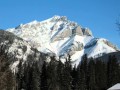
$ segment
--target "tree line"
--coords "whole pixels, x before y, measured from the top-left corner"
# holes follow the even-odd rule
[[[100,59],[96,59],[90,58],[88,59],[86,53],[82,58],[82,59],[79,65],[73,67],[71,63],[71,58],[69,55],[68,57],[65,62],[66,63],[62,63],[60,59],[58,60],[53,56],[48,64],[45,60],[41,68],[39,68],[38,60],[32,63],[25,62],[23,65],[22,60],[20,60],[20,62],[18,66],[18,72],[14,74],[15,73],[12,73],[9,67],[9,63],[7,62],[10,61],[6,59],[4,55],[1,55],[0,58],[0,90],[105,90],[114,85],[115,84],[120,82],[120,66],[118,61],[115,55],[110,55],[107,61],[109,62],[104,62],[104,61]]]

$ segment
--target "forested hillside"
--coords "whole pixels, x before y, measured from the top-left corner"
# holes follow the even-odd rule
[[[72,67],[71,62],[71,58],[70,56],[67,58],[65,63],[62,63],[60,59],[59,60],[58,62],[55,58],[56,57],[51,57],[51,61],[48,63],[44,61],[41,70],[39,66],[39,61],[35,61],[31,63],[25,62],[23,65],[21,60],[18,66],[18,72],[16,73],[14,73],[10,70],[9,65],[9,59],[5,57],[6,56],[1,54],[0,57],[0,90],[105,90],[115,84],[119,82],[120,82],[120,66],[117,59],[115,55],[109,55],[108,62],[106,63],[99,59],[95,59],[91,58],[89,60],[85,54],[82,58],[82,59],[81,63],[80,63],[77,68],[76,66]]]

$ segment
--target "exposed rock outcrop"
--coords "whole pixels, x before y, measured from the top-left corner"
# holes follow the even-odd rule
[[[91,33],[90,29],[86,28],[82,28],[83,34],[83,35],[92,36],[92,31]]]
[[[72,34],[83,36],[83,32],[81,27],[79,26],[78,26],[74,29],[74,33]]]
[[[83,43],[77,42],[72,43],[69,47],[69,49],[68,47],[65,53],[69,54],[70,55],[76,54],[75,53],[76,51],[80,51],[84,48]]]
[[[106,40],[103,40],[104,43],[113,48],[116,50],[118,50],[117,46],[116,46],[110,42]]]

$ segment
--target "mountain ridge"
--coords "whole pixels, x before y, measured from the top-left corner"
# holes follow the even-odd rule
[[[26,24],[22,24],[15,28],[9,29],[6,30],[13,33],[15,33],[14,34],[28,42],[31,46],[38,49],[38,51],[40,51],[44,53],[56,55],[58,58],[59,56],[63,59],[63,63],[65,61],[64,58],[67,57],[68,54],[70,54],[73,62],[78,65],[81,60],[82,55],[84,54],[88,54],[88,57],[98,57],[100,54],[100,56],[105,53],[115,52],[118,51],[118,48],[107,40],[103,38],[95,38],[92,34],[91,30],[87,28],[85,28],[79,25],[75,22],[68,20],[69,19],[65,16],[57,16],[57,15],[50,18],[48,19],[40,22],[36,21],[31,22]]]
[[[22,39],[23,38],[18,37],[12,33],[4,30],[0,30],[0,55],[5,55],[6,58],[8,58],[10,64],[10,68],[13,72],[17,72],[17,66],[20,62],[21,60],[23,64],[25,62],[33,63],[35,61],[40,61],[41,65],[43,62],[43,60],[41,59],[39,59],[43,57],[43,54],[41,53],[36,49],[30,46],[31,45]]]

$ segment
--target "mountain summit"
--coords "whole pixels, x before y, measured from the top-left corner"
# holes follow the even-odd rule
[[[71,57],[73,64],[77,64],[80,62],[82,54],[87,54],[89,58],[90,57],[97,57],[107,53],[114,52],[115,52],[119,49],[118,48],[107,40],[103,38],[95,38],[92,34],[91,30],[89,28],[85,28],[81,26],[78,23],[68,20],[69,19],[65,16],[58,16],[56,15],[51,18],[40,22],[38,21],[34,21],[26,24],[22,24],[16,27],[17,28],[8,29],[6,30],[13,33],[19,37],[26,41],[33,47],[39,49],[37,50],[50,55],[55,55],[58,57],[65,58],[68,54],[72,56]],[[63,61],[64,63],[64,58]]]

